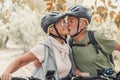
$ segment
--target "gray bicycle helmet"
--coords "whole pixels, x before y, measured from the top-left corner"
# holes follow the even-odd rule
[[[86,18],[90,24],[91,20],[91,16],[92,18],[90,10],[85,7],[81,5],[75,5],[69,8],[68,9],[66,13],[68,15],[74,16],[80,18]]]
[[[56,23],[60,18],[64,18],[65,15],[61,14],[63,13],[57,12],[51,12],[49,13],[42,18],[41,22],[41,26],[45,33],[46,32],[47,34],[48,27],[52,24]]]

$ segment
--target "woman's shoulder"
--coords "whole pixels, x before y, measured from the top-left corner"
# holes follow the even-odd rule
[[[41,39],[38,44],[39,45],[43,45],[49,47],[53,46],[52,45],[51,41],[49,40],[51,39],[45,38],[43,39]]]

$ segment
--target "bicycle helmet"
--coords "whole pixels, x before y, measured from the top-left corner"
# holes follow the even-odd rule
[[[80,18],[86,18],[90,24],[91,20],[91,16],[92,18],[90,10],[85,7],[81,5],[75,5],[69,8],[68,9],[66,13],[68,15],[74,16]]]
[[[48,27],[52,24],[56,23],[60,18],[64,18],[65,15],[61,14],[63,13],[57,12],[51,12],[49,13],[42,18],[41,22],[41,26],[45,33],[46,32],[47,34]]]
[[[45,33],[46,32],[47,34],[48,28],[52,23],[54,27],[54,28],[58,35],[55,35],[51,33],[48,35],[52,35],[50,36],[54,37],[64,40],[66,43],[67,41],[66,40],[66,36],[65,38],[61,36],[59,32],[58,31],[58,30],[55,25],[56,22],[60,19],[64,18],[65,16],[66,15],[59,12],[51,12],[49,13],[42,18],[41,22],[41,26]]]

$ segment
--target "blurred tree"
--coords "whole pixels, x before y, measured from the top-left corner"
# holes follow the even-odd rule
[[[51,12],[52,11],[60,11],[65,12],[66,10],[66,0],[44,0],[45,4],[46,2],[46,6],[47,6],[45,11]]]
[[[119,30],[120,30],[120,11],[119,11],[116,16],[115,19],[115,23]]]
[[[3,0],[0,0],[1,3]]]
[[[2,19],[4,24],[5,24],[9,22],[9,15],[10,13],[8,9],[6,10],[2,13]]]
[[[110,0],[108,0],[108,6],[114,9],[118,8],[116,7],[118,6],[113,5],[112,1]]]
[[[38,35],[42,35],[41,30],[39,27],[39,25],[40,27],[39,22],[41,14],[39,13],[41,13],[41,9],[40,9],[42,5],[40,5],[40,2],[42,1],[36,0],[3,0],[5,1],[1,0],[0,1],[4,1],[2,2],[2,6],[0,6],[1,13],[0,18],[0,44],[2,47],[6,47],[6,44],[8,40],[12,41],[13,43],[17,43],[23,46],[23,50],[26,51],[32,46],[36,44],[39,37],[38,36]]]
[[[113,10],[109,12],[109,15],[111,20],[114,19],[115,15],[115,12]]]
[[[45,11],[52,12],[50,11],[54,11],[55,7],[54,5],[55,1],[53,0],[49,1],[47,1],[46,4],[47,7]]]
[[[38,35],[43,35],[42,31],[40,30],[39,29],[40,23],[39,25],[40,19],[44,14],[46,9],[46,12],[57,11],[65,12],[66,11],[66,7],[68,7],[72,5],[80,4],[84,3],[81,1],[87,1],[85,0],[0,0],[0,22],[4,25],[0,25],[0,36],[0,40],[3,39],[3,36],[8,35],[10,38],[8,39],[13,39],[11,40],[17,43],[22,44],[24,45],[24,49],[26,49],[26,50],[37,41]],[[120,13],[116,13],[118,14],[116,15],[115,11],[118,7],[120,5],[116,5],[112,2],[114,1],[114,2],[116,1],[116,3],[120,1],[120,0],[98,0],[94,0],[94,4],[91,7],[93,15],[93,18],[94,24],[92,25],[96,26],[95,29],[98,28],[104,30],[102,29],[106,29],[110,28],[110,24],[113,22],[115,22],[116,25],[119,29],[120,23]],[[5,27],[3,26],[8,26],[8,34],[2,35],[4,34],[6,29],[1,29],[1,27]],[[6,37],[4,42],[6,43],[7,39],[7,36]],[[99,2],[102,2],[102,5],[99,4]],[[109,31],[111,30],[107,30],[105,31]],[[110,20],[111,22],[111,23],[109,22]],[[41,8],[42,6],[42,10]],[[104,27],[103,25],[104,23]],[[41,32],[38,32],[39,31]],[[32,36],[29,36],[30,35]]]
[[[65,3],[66,5],[66,0],[56,0],[55,5],[55,9],[56,11],[60,11],[65,12],[66,11],[66,7]]]
[[[103,6],[98,6],[96,10],[96,14],[100,15],[103,20],[106,21],[107,15],[108,15],[107,8]]]
[[[14,4],[15,3],[19,1],[18,0],[12,0]]]
[[[92,11],[92,15],[94,16],[95,14],[94,20],[96,20],[96,15],[100,15],[98,16],[100,17],[97,16],[97,19],[98,23],[102,23],[101,24],[109,20],[109,17],[111,21],[112,20],[115,18],[115,14],[116,14],[114,10],[118,7],[114,4],[113,3],[111,0],[95,0],[95,4],[94,2],[95,5],[93,5],[90,7]],[[100,5],[98,6],[96,5],[100,3],[97,1],[101,1],[103,4],[104,5]],[[99,18],[101,18],[99,20],[101,21],[98,21],[98,17]],[[116,1],[117,3],[117,0]]]
[[[100,0],[104,3],[105,3],[105,0]]]

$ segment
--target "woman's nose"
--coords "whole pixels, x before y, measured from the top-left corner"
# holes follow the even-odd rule
[[[65,26],[68,27],[68,23],[65,23]]]

